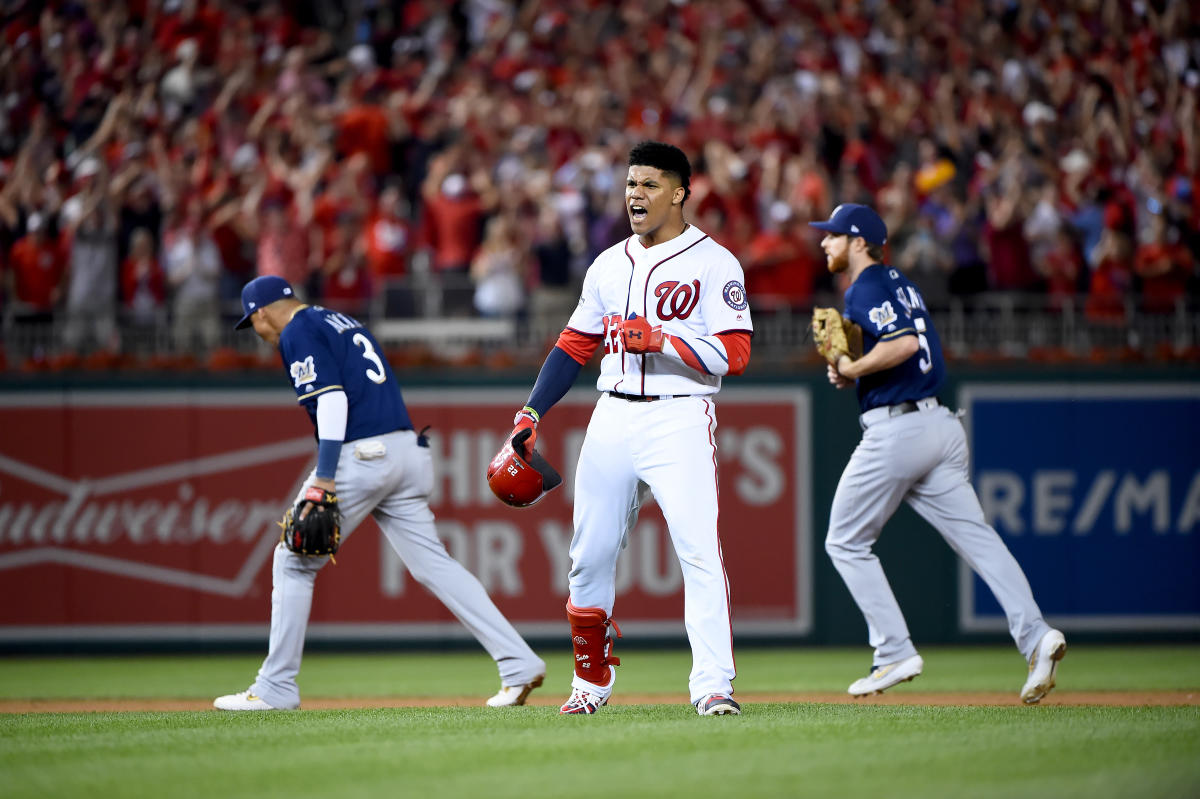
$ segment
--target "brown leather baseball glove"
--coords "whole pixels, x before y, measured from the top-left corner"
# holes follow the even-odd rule
[[[843,317],[836,308],[818,307],[813,310],[812,328],[817,351],[831,364],[836,364],[841,355],[848,355],[853,361],[862,356],[862,328],[852,321]]]

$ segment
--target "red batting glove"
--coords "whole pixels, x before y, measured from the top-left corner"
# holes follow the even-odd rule
[[[623,345],[626,351],[635,354],[661,352],[664,345],[664,335],[660,326],[651,326],[644,317],[638,317],[635,313],[620,324],[620,333]]]
[[[528,453],[532,452],[536,438],[536,428],[539,420],[536,411],[527,406],[516,413],[514,420],[514,428],[509,438],[509,443],[516,447],[520,447],[527,458]],[[518,434],[525,430],[529,430],[527,436],[522,436],[518,441]]]

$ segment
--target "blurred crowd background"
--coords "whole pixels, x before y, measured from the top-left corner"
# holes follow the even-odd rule
[[[263,359],[254,336],[233,335],[241,285],[257,274],[282,274],[313,301],[366,318],[400,359],[419,351],[435,363],[440,338],[476,344],[449,356],[539,361],[574,305],[583,273],[598,252],[629,235],[622,190],[629,146],[648,137],[681,145],[695,165],[687,217],[740,257],[758,329],[755,358],[782,362],[811,354],[803,336],[813,304],[840,305],[840,288],[827,273],[810,220],[825,218],[839,201],[877,206],[889,226],[888,261],[913,275],[939,317],[951,356],[1062,359],[1199,359],[1200,227],[1197,97],[1200,92],[1200,5],[1186,0],[640,0],[292,1],[168,0],[1,2],[0,64],[0,272],[3,276],[3,368],[9,371],[180,364],[250,366]]]

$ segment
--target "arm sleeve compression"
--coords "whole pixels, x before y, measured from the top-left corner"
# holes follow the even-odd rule
[[[566,394],[577,378],[584,363],[591,358],[601,341],[601,336],[591,336],[569,329],[565,329],[545,360],[526,404],[541,417]]]
[[[316,412],[317,424],[318,449],[317,476],[324,479],[334,479],[342,444],[344,440],[348,416],[348,400],[344,391],[335,390],[324,393],[317,397],[317,408]]]
[[[734,331],[699,337],[683,337],[670,335],[663,348],[663,353],[679,359],[692,368],[707,375],[739,375],[744,372],[749,362],[751,339],[750,334],[744,331]]]

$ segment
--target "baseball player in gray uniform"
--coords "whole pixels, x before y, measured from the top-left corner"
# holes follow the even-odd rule
[[[375,338],[360,322],[346,315],[297,301],[290,285],[280,277],[262,276],[248,283],[241,294],[245,315],[235,327],[252,327],[262,340],[279,348],[283,367],[318,434],[317,464],[297,499],[305,498],[310,486],[334,494],[343,515],[342,540],[370,514],[415,579],[431,591],[465,625],[498,664],[502,689],[485,703],[490,706],[520,705],[542,681],[546,666],[499,611],[476,578],[448,554],[437,534],[428,501],[435,471],[428,442],[414,431],[396,379]],[[253,684],[245,691],[216,698],[214,707],[224,710],[245,711],[299,708],[300,696],[297,681],[316,577],[330,557],[298,555],[280,542],[274,553],[269,652]]]
[[[684,577],[684,620],[694,659],[689,682],[690,701],[700,715],[736,715],[741,709],[732,696],[735,676],[728,587],[719,541],[715,403],[723,376],[741,374],[748,363],[752,328],[740,264],[730,252],[684,219],[683,208],[690,191],[690,165],[682,150],[662,142],[641,142],[630,151],[625,194],[626,208],[634,235],[600,254],[586,273],[579,304],[546,359],[525,407],[516,415],[514,435],[536,427],[541,417],[565,394],[595,350],[604,348],[597,388],[601,392],[588,426],[576,469],[568,611],[575,662],[571,694],[559,710],[564,714],[593,714],[609,700],[616,677],[609,633],[615,598],[615,571],[620,550],[638,512],[639,485],[646,484],[663,512]]]
[[[809,223],[827,233],[821,242],[830,272],[848,275],[844,316],[862,328],[863,354],[858,360],[842,353],[827,367],[828,380],[839,389],[856,386],[863,437],[840,478],[831,507],[826,550],[865,617],[874,656],[870,674],[848,686],[850,695],[876,694],[919,675],[924,665],[872,545],[902,500],[935,527],[960,557],[984,580],[1004,610],[1013,639],[1029,664],[1028,677],[1019,694],[1024,703],[1036,703],[1055,686],[1056,669],[1066,650],[1064,635],[1045,622],[1022,569],[985,517],[968,477],[968,452],[963,428],[956,414],[938,402],[937,393],[944,381],[945,366],[938,336],[918,288],[899,271],[881,262],[887,231],[883,220],[869,207],[847,203],[837,207],[828,221]]]

